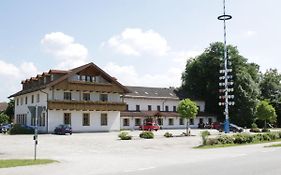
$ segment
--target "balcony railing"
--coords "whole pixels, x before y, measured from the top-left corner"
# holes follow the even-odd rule
[[[122,111],[126,110],[126,104],[121,102],[103,102],[97,101],[99,102],[87,101],[70,101],[62,100],[64,101],[56,100],[50,100],[52,101],[48,101],[48,109],[52,110],[56,109],[57,110],[79,110],[88,111],[86,110],[93,111]]]

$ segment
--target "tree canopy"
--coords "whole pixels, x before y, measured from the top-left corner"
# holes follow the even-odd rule
[[[273,106],[269,104],[269,102],[265,100],[258,102],[256,116],[259,120],[261,120],[265,121],[265,129],[266,127],[266,122],[275,122],[276,120],[276,116],[277,116],[275,112],[275,110]]]
[[[219,97],[219,70],[223,68],[221,66],[224,50],[223,43],[219,42],[210,44],[210,45],[202,54],[194,58],[188,59],[185,70],[182,75],[182,84],[177,93],[182,98],[189,98],[193,99],[204,100],[206,104],[205,111],[217,115],[222,122],[223,118],[223,107],[218,107]],[[260,78],[259,65],[252,63],[248,63],[246,58],[241,55],[236,47],[229,45],[227,46],[229,59],[232,63],[231,67],[233,70],[232,74],[233,76],[234,84],[235,106],[230,108],[230,121],[243,126],[250,126],[254,120],[255,116],[254,117],[257,102],[260,94],[259,85]]]

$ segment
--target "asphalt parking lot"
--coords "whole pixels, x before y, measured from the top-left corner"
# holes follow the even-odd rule
[[[128,172],[138,170],[144,170],[153,167],[161,167],[185,163],[202,161],[225,158],[226,157],[239,155],[259,150],[263,146],[259,145],[244,146],[243,149],[236,147],[225,149],[212,149],[204,150],[191,148],[201,143],[200,132],[203,130],[192,130],[193,137],[181,137],[167,138],[163,137],[164,133],[168,131],[175,135],[179,135],[186,130],[162,130],[155,133],[155,139],[147,140],[138,138],[140,131],[133,131],[129,133],[134,136],[132,140],[122,141],[117,138],[119,132],[101,133],[75,133],[72,135],[57,135],[47,134],[39,136],[38,154],[38,158],[45,158],[58,160],[61,163],[56,163],[48,165],[10,168],[0,169],[0,175],[37,175],[39,171],[41,175],[60,175],[65,174],[69,175],[80,174],[86,175],[110,173],[115,172]],[[10,159],[33,158],[33,149],[34,143],[31,135],[1,135],[0,136],[1,145],[0,150],[0,159]],[[219,133],[215,130],[209,130],[214,135]]]

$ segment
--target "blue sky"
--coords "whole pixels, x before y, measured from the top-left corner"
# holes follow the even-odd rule
[[[0,101],[7,101],[7,97],[21,88],[20,81],[52,68],[67,69],[89,62],[93,62],[113,76],[125,85],[154,86],[179,86],[181,73],[184,69],[186,59],[199,54],[212,42],[223,41],[223,28],[222,23],[216,19],[222,12],[222,0],[109,0],[103,1],[99,0],[56,0],[40,1],[32,0],[20,1],[11,0],[0,2],[0,80],[1,84],[0,95]],[[281,39],[280,10],[281,2],[277,0],[227,0],[227,10],[234,18],[228,22],[228,43],[237,46],[241,54],[253,62],[258,63],[263,71],[270,68],[277,68],[280,72],[281,66],[279,59],[279,54]]]

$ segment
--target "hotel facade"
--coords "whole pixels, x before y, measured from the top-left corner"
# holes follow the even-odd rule
[[[180,100],[176,95],[173,88],[159,88],[124,86],[93,63],[90,63],[67,71],[61,70],[51,70],[35,77],[22,81],[22,90],[9,97],[15,99],[15,123],[31,126],[35,126],[35,117],[38,116],[38,128],[41,133],[52,133],[57,126],[61,124],[70,124],[72,128],[73,132],[119,131],[121,129],[137,129],[144,121],[151,120],[156,122],[164,128],[185,128],[185,121],[181,119],[176,111],[177,106]],[[202,101],[196,101],[200,110],[197,119],[190,121],[192,126],[196,127],[199,122],[212,122],[216,121],[216,116],[204,114],[205,103]]]

